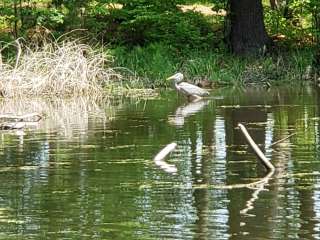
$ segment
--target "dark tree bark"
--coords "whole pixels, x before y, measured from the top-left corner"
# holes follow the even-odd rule
[[[278,3],[279,5],[278,0],[270,0],[270,6],[272,10],[277,10],[278,8]]]
[[[261,54],[265,52],[267,46],[271,41],[266,32],[263,19],[263,8],[261,0],[229,0],[230,6],[230,43],[232,52],[239,55],[254,54]]]

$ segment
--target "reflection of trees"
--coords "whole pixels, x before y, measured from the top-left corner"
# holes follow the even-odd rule
[[[81,212],[74,211],[75,217],[69,215],[69,209],[74,208],[76,203],[80,201],[78,191],[80,188],[84,195],[88,193],[89,184],[87,178],[86,169],[81,166],[86,159],[86,155],[80,154],[88,151],[81,148],[86,145],[88,138],[91,134],[87,131],[92,127],[91,123],[93,122],[103,128],[104,124],[108,122],[108,117],[112,117],[113,111],[107,112],[95,103],[82,98],[64,100],[60,99],[51,100],[39,99],[4,99],[0,104],[0,112],[5,113],[25,114],[31,112],[37,112],[44,116],[43,120],[33,129],[25,130],[24,140],[19,142],[19,149],[15,147],[17,143],[16,136],[9,131],[1,131],[1,165],[0,170],[4,170],[0,176],[0,181],[4,181],[11,189],[5,192],[1,188],[2,207],[11,209],[13,219],[9,218],[5,228],[0,232],[8,232],[10,221],[20,221],[18,232],[28,234],[38,228],[43,232],[49,232],[57,234],[60,230],[65,228],[63,224],[63,217],[76,219],[81,222]],[[70,194],[70,189],[74,189],[75,194]],[[85,206],[79,204],[79,207],[82,211]]]
[[[291,234],[307,240],[313,233],[318,234],[320,210],[318,202],[320,194],[318,190],[309,188],[320,181],[315,178],[304,182],[297,178],[283,178],[283,174],[317,170],[318,152],[312,143],[320,142],[318,122],[305,120],[306,116],[313,117],[319,115],[313,104],[298,106],[313,101],[312,95],[301,99],[288,99],[280,95],[278,99],[272,95],[270,101],[277,106],[269,108],[260,107],[266,102],[263,98],[251,99],[249,94],[248,99],[224,100],[228,108],[217,107],[211,102],[200,111],[184,118],[184,124],[178,127],[167,124],[167,115],[178,108],[169,100],[124,105],[114,119],[111,106],[101,110],[85,106],[76,108],[75,103],[52,103],[58,108],[52,113],[47,113],[47,120],[36,130],[37,134],[28,131],[19,153],[14,146],[18,143],[14,136],[4,136],[1,148],[1,165],[31,165],[40,167],[27,170],[14,169],[10,172],[1,172],[0,181],[7,183],[0,188],[0,207],[10,207],[13,218],[26,221],[17,225],[17,231],[23,234],[44,232],[43,238],[75,238],[80,235],[104,239],[116,237],[124,239],[140,238],[212,239],[247,239],[267,238],[284,239]],[[210,189],[210,184],[226,184],[251,182],[252,178],[264,175],[253,154],[249,152],[242,134],[235,128],[238,122],[251,123],[248,128],[256,142],[266,149],[266,154],[276,166],[277,176],[270,181],[266,191],[261,191],[248,212],[249,216],[240,214],[252,196],[253,189]],[[177,165],[178,174],[174,176],[167,174],[152,165],[152,158],[161,146],[175,140],[179,145],[169,161]],[[44,111],[50,107],[50,103],[41,104],[29,103],[21,107],[27,111]],[[293,131],[299,132],[296,136],[276,145],[270,150],[270,144],[289,135]],[[7,223],[0,229],[9,232]],[[66,112],[61,114],[58,105]],[[65,132],[61,131],[63,125],[67,128]],[[242,107],[250,104],[259,106]],[[235,103],[241,107],[231,107]],[[294,107],[287,104],[294,103]]]
[[[297,179],[298,187],[297,192],[297,196],[299,200],[299,210],[301,218],[301,223],[298,235],[300,239],[308,239],[312,235],[314,236],[320,233],[318,232],[316,226],[319,221],[317,221],[317,209],[319,215],[319,208],[317,208],[318,202],[315,201],[315,197],[316,191],[314,185],[318,182],[312,178],[307,178],[307,182],[303,179]],[[320,141],[319,131],[320,132],[319,122],[313,121],[312,122],[312,118],[319,117],[320,111],[319,104],[320,106],[320,93],[318,88],[316,94],[316,109],[308,108],[304,108],[302,119],[295,124],[301,125],[296,129],[302,129],[303,131],[298,133],[297,140],[301,146],[308,144],[308,142],[314,146],[312,149],[315,155],[314,160],[307,158],[302,158],[303,161],[307,159],[311,163],[304,167],[303,172],[313,172],[315,169],[315,162],[318,162],[319,158],[319,151],[316,150]],[[298,165],[298,162],[294,162],[294,165]],[[295,157],[296,154],[293,153]]]
[[[277,238],[285,238],[292,230],[293,235],[301,230],[301,226],[293,223],[303,219],[308,230],[300,233],[301,237],[307,238],[314,227],[307,218],[310,217],[315,218],[312,209],[316,209],[312,203],[308,208],[306,204],[314,202],[309,200],[316,197],[307,190],[304,191],[310,194],[303,193],[295,185],[291,185],[293,180],[282,177],[284,173],[299,171],[300,167],[293,164],[296,159],[293,154],[295,150],[292,146],[297,137],[290,138],[274,146],[272,151],[270,146],[272,142],[286,137],[291,134],[298,119],[306,115],[298,107],[302,100],[298,98],[293,101],[293,105],[290,105],[292,100],[280,94],[273,94],[270,101],[276,106],[271,108],[263,108],[264,99],[257,99],[251,102],[252,106],[244,107],[227,107],[219,110],[222,114],[209,114],[210,107],[202,114],[197,114],[193,117],[198,121],[185,121],[181,131],[184,137],[190,137],[183,143],[189,146],[184,148],[185,154],[181,161],[191,163],[191,180],[193,185],[218,183],[222,184],[244,182],[251,178],[264,175],[254,156],[250,153],[242,154],[249,149],[244,148],[245,142],[242,135],[235,128],[238,122],[249,123],[250,132],[258,144],[265,146],[266,154],[276,166],[277,174],[267,186],[265,191],[260,191],[257,199],[251,199],[254,190],[248,189],[214,190],[203,187],[195,188],[193,192],[193,205],[196,211],[195,230],[194,239],[206,239],[211,236],[235,239],[247,239],[251,236],[263,238],[270,236]],[[303,126],[297,126],[302,132],[297,134],[305,138],[305,129],[309,129],[307,142],[313,142],[312,137],[315,129]],[[252,204],[253,208],[248,210],[249,215],[242,216],[240,212],[248,203]],[[304,204],[300,199],[303,194],[308,197]],[[297,203],[302,203],[300,211]],[[247,237],[245,233],[253,234]],[[245,163],[239,163],[244,160],[248,161]],[[186,174],[185,170],[179,174]],[[287,215],[293,218],[288,220]],[[299,212],[305,216],[300,217]]]
[[[265,123],[267,119],[267,115],[266,111],[262,108],[248,108],[245,107],[241,108],[236,108],[226,109],[224,114],[226,119],[226,126],[228,126],[226,130],[227,142],[227,146],[236,145],[246,145],[246,141],[241,132],[236,129],[238,123]],[[229,209],[229,217],[230,235],[232,235],[231,239],[237,239],[242,232],[241,225],[241,219],[240,210],[246,206],[246,200],[250,199],[250,196],[247,191],[233,190],[228,191],[228,197],[230,200]],[[234,183],[240,179],[245,177],[249,178],[253,176],[252,168],[252,164],[254,164],[256,170],[258,166],[255,162],[251,163],[242,164],[240,168],[238,164],[231,165],[227,164],[227,171],[237,173],[237,178],[233,177],[227,177],[227,184]],[[258,125],[253,129],[248,129],[253,137],[257,144],[263,144],[265,140],[265,132],[263,126]],[[244,156],[237,154],[237,152],[231,152],[227,151],[227,155],[226,158],[235,161],[240,161],[244,159]],[[238,211],[234,210],[238,208]]]

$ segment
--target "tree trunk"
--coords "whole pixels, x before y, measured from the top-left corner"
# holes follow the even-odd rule
[[[276,0],[270,0],[270,6],[272,10],[277,10],[278,8],[278,1]]]
[[[18,4],[16,0],[13,2],[14,14],[14,19],[13,34],[15,39],[18,38],[18,18],[19,20],[18,12],[18,8],[17,4]]]
[[[266,32],[263,19],[263,9],[261,0],[230,0],[230,19],[231,23],[230,30],[230,43],[232,52],[238,55],[255,54],[263,54],[265,51],[267,46],[271,41]]]

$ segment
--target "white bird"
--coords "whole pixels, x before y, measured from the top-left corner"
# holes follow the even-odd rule
[[[183,82],[183,78],[184,78],[183,74],[179,72],[168,78],[166,79],[169,80],[173,80],[176,90],[187,96],[189,100],[194,101],[198,100],[205,96],[209,96],[209,92],[195,85],[185,82]]]

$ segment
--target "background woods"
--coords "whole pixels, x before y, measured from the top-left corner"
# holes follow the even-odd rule
[[[277,63],[270,68],[263,68],[264,72],[278,73],[289,66],[279,65],[300,65],[300,77],[305,73],[301,70],[312,64],[317,68],[319,64],[320,18],[319,13],[320,3],[316,0],[255,0],[223,1],[213,0],[209,1],[183,0],[166,1],[146,0],[102,0],[98,1],[92,0],[73,1],[61,0],[2,0],[0,6],[0,39],[8,42],[23,36],[31,45],[41,45],[46,38],[56,37],[71,31],[79,37],[86,35],[91,42],[104,44],[113,49],[117,64],[126,67],[135,72],[142,79],[148,79],[147,84],[153,79],[152,84],[158,86],[157,79],[163,78],[163,74],[179,69],[185,71],[187,75],[197,82],[196,76],[210,80],[217,79],[221,83],[230,83],[230,79],[245,79],[235,72],[227,77],[217,70],[235,64],[228,57],[229,52],[239,55],[262,55],[266,57],[266,53],[279,53],[284,58],[288,58],[288,50],[296,52],[297,48],[304,51],[300,57],[291,57],[295,59],[306,59],[305,53],[309,57],[302,63],[283,63],[278,54],[276,59],[267,60]],[[148,68],[133,60],[135,58],[148,59]],[[250,70],[250,76],[264,74],[255,72],[257,66],[252,66]],[[185,57],[192,56],[192,60],[200,62],[199,57],[205,62],[198,64]],[[246,73],[246,62],[242,67],[238,65],[238,69]],[[209,60],[213,54],[216,59],[210,59],[210,63],[213,67],[208,66]],[[251,76],[242,81],[253,81]],[[268,74],[263,78],[269,80]],[[228,72],[233,72],[230,66]],[[82,29],[82,31],[73,31],[77,29]],[[272,76],[273,79],[280,76]],[[280,66],[282,70],[276,69]]]
[[[241,52],[246,50],[238,50],[239,46],[235,46],[235,39],[241,39],[246,35],[252,39],[241,40],[247,41],[246,49],[250,46],[260,48],[264,44],[268,42],[266,32],[264,28],[264,21],[270,35],[278,40],[281,35],[292,40],[316,41],[319,37],[319,2],[315,0],[292,0],[248,1],[244,0],[238,1],[193,1],[179,0],[171,1],[137,0],[132,1],[120,0],[103,0],[99,1],[87,0],[77,1],[55,0],[2,0],[0,7],[1,16],[0,20],[2,36],[6,33],[16,38],[28,34],[33,29],[38,26],[44,27],[55,33],[60,33],[77,28],[85,28],[91,33],[96,35],[97,39],[115,43],[145,44],[157,41],[167,41],[181,43],[187,40],[187,44],[198,46],[213,43],[212,39],[218,37],[222,40],[218,33],[223,30],[225,19],[228,15],[231,21],[224,27],[232,29],[226,34],[230,34],[230,44],[235,52]],[[253,31],[248,36],[247,30]]]

